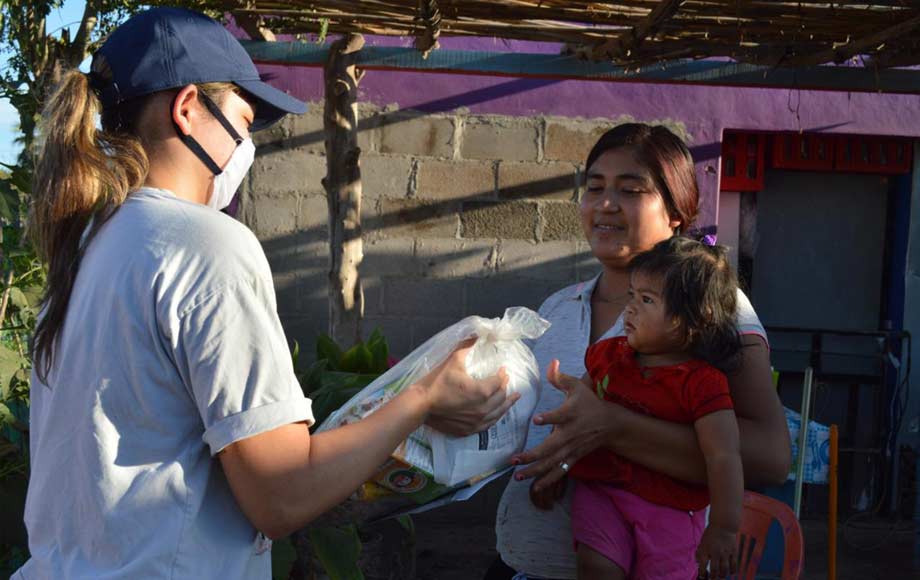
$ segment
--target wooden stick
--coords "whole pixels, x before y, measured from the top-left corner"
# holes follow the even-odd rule
[[[4,284],[4,289],[2,294],[2,298],[0,298],[0,324],[2,324],[5,319],[11,291],[12,287],[12,283],[14,276],[14,270],[11,268],[6,277]]]
[[[628,55],[642,43],[645,38],[656,34],[665,21],[673,17],[685,0],[666,0],[659,3],[648,15],[645,19],[637,24],[629,31],[624,32],[618,37],[605,42],[592,51],[592,57],[597,60],[607,58],[615,60]]]
[[[805,65],[819,65],[832,61],[838,64],[857,54],[872,51],[889,40],[905,35],[910,35],[911,32],[920,27],[920,14],[915,17],[886,29],[864,37],[856,39],[840,47],[820,52],[808,58],[804,58],[799,61]]]
[[[803,390],[800,420],[800,428],[798,440],[798,452],[796,464],[795,492],[794,497],[794,511],[797,519],[800,517],[804,482],[804,471],[807,441],[808,429],[810,418],[810,410],[813,386],[814,382],[814,369],[810,366],[805,369],[803,386]]]
[[[329,212],[330,262],[329,280],[330,334],[342,348],[348,348],[361,339],[361,321],[363,314],[364,300],[359,271],[363,256],[361,221],[361,202],[362,188],[359,164],[360,150],[357,144],[357,88],[363,74],[358,72],[356,66],[357,54],[364,45],[364,38],[359,34],[349,34],[332,44],[324,70],[325,88],[324,124],[327,174],[322,183],[326,191]]]

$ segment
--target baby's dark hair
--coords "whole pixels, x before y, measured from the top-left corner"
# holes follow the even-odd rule
[[[741,348],[741,341],[737,328],[737,278],[727,258],[727,248],[723,246],[710,246],[682,236],[674,236],[655,245],[652,249],[633,258],[629,265],[629,273],[641,273],[661,278],[666,312],[671,316],[676,316],[687,331],[688,349],[692,355],[724,370],[734,365]]]

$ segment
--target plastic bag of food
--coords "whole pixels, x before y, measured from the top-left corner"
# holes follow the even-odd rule
[[[438,333],[361,391],[330,416],[319,428],[321,432],[363,419],[444,361],[465,339],[476,338],[465,362],[467,372],[474,378],[486,378],[505,368],[509,378],[507,388],[509,393],[520,393],[521,397],[497,423],[485,431],[465,437],[452,437],[423,425],[397,447],[364,488],[376,490],[381,486],[390,492],[409,496],[419,504],[426,503],[456,488],[471,484],[508,465],[512,455],[523,450],[530,420],[540,394],[539,368],[533,355],[523,341],[541,336],[551,325],[529,308],[508,308],[502,318],[489,319],[477,316],[468,317]],[[370,500],[379,493],[363,494]]]

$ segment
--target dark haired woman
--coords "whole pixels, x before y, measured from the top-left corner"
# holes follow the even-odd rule
[[[587,157],[585,190],[580,203],[581,222],[592,252],[601,264],[601,273],[592,280],[563,289],[545,300],[539,313],[554,325],[532,346],[541,368],[559,359],[561,372],[551,378],[557,389],[545,384],[528,438],[528,450],[517,459],[528,466],[519,469],[504,492],[496,518],[497,547],[503,562],[496,562],[487,578],[511,578],[517,571],[522,577],[569,579],[576,578],[576,564],[570,531],[570,491],[547,512],[531,505],[529,478],[536,478],[536,491],[561,479],[577,460],[601,446],[610,449],[618,456],[681,481],[700,484],[706,483],[706,463],[692,426],[676,424],[638,413],[612,402],[599,402],[595,393],[576,378],[585,374],[584,353],[592,343],[624,334],[622,315],[628,300],[630,259],[676,234],[692,232],[697,215],[699,196],[692,159],[686,145],[667,128],[642,124],[624,124],[602,135]],[[738,291],[736,327],[743,343],[736,367],[726,374],[738,421],[745,483],[755,485],[783,482],[788,473],[791,456],[788,432],[779,399],[772,384],[766,334],[747,298]]]

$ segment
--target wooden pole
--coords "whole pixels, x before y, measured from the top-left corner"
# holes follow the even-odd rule
[[[800,517],[804,482],[804,470],[808,429],[810,417],[810,409],[814,379],[813,368],[810,366],[805,369],[800,422],[800,428],[798,440],[798,452],[796,466],[795,493],[794,498],[794,511],[797,519]]]
[[[838,426],[834,424],[830,426],[829,472],[828,541],[828,580],[836,580],[837,548],[837,525],[838,493]]]
[[[357,87],[363,75],[356,67],[359,52],[365,43],[361,34],[348,34],[332,44],[324,70],[325,90],[324,115],[325,146],[327,162],[327,174],[322,182],[327,195],[329,218],[330,262],[329,283],[330,333],[336,342],[345,349],[360,341],[364,302],[359,270],[363,257],[361,222],[361,201],[362,189],[359,162],[360,150],[357,144]]]

